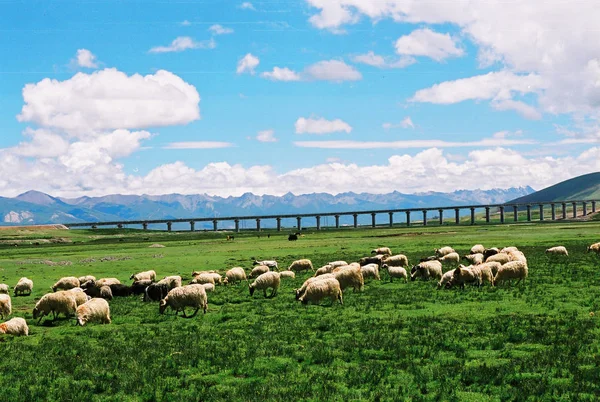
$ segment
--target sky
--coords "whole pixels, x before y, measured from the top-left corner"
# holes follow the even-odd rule
[[[110,194],[204,194],[236,197],[248,191],[257,194],[368,192],[373,193],[443,191],[529,186],[540,189],[575,176],[600,170],[600,9],[593,0],[527,0],[387,0],[151,1],[0,0],[0,196],[11,197],[32,189],[63,197],[94,196]]]

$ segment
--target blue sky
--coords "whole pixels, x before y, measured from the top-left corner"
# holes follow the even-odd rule
[[[600,12],[591,2],[554,0],[542,3],[489,1],[326,0],[250,2],[234,1],[139,2],[131,1],[10,1],[0,1],[0,75],[0,195],[11,196],[33,189],[63,196],[126,194],[199,193],[238,195],[248,191],[261,194],[361,191],[377,193],[500,188],[529,185],[538,189],[581,174],[599,170],[598,108],[600,97],[600,46],[596,25]]]

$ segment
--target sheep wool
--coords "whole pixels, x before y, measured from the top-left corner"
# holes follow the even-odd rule
[[[388,247],[382,247],[374,249],[371,252],[371,254],[377,254],[388,255],[388,256],[392,255],[391,249]]]
[[[277,261],[273,260],[265,260],[259,261],[255,260],[253,263],[253,265],[265,265],[267,266],[271,269],[278,270],[278,265]]]
[[[76,277],[64,277],[60,279],[52,286],[52,290],[55,292],[58,290],[68,290],[74,288],[76,288],[80,286],[80,282],[78,278]]]
[[[90,322],[96,322],[104,324],[110,324],[111,322],[109,305],[107,301],[101,298],[93,298],[76,308],[77,319],[77,323],[82,326]]]
[[[249,278],[256,278],[262,274],[263,274],[270,271],[270,269],[268,266],[264,265],[260,265],[255,267],[254,267],[249,275]]]
[[[383,266],[392,267],[392,266],[399,267],[407,267],[409,266],[409,262],[407,256],[402,254],[397,254],[397,255],[385,257],[382,262],[382,269],[384,267]]]
[[[600,242],[590,245],[587,249],[587,252],[593,252],[599,255],[600,255]]]
[[[455,251],[452,247],[446,246],[438,249],[436,249],[434,250],[437,257],[442,257],[448,254],[455,252]]]
[[[494,279],[494,283],[497,284],[507,280],[518,279],[517,284],[523,280],[525,280],[528,275],[528,267],[526,262],[520,261],[513,261],[502,265],[498,270]]]
[[[313,264],[312,264],[311,260],[307,259],[301,259],[295,261],[289,266],[287,270],[296,272],[303,271],[310,271],[314,270]]]
[[[210,284],[215,285],[215,280],[212,274],[203,273],[193,278],[190,284]]]
[[[206,292],[214,292],[215,290],[215,285],[210,283],[204,283],[206,284],[202,284]]]
[[[500,253],[492,255],[485,260],[485,262],[498,262],[501,264],[505,264],[510,261],[510,257],[508,254],[504,253]]]
[[[173,275],[175,276],[167,276],[162,279],[157,283],[165,283],[169,289],[170,290],[182,286],[182,280],[181,276],[177,275]]]
[[[21,277],[15,286],[14,289],[14,295],[16,296],[20,294],[22,295],[26,294],[30,295],[32,291],[33,287],[33,281],[25,277]]]
[[[203,311],[206,315],[207,307],[207,297],[206,290],[203,285],[191,284],[193,285],[187,285],[175,288],[170,291],[165,298],[160,301],[159,310],[160,314],[163,314],[167,307],[171,307],[175,312],[176,316],[180,310],[185,318],[186,316],[185,307],[189,307],[196,308],[192,316],[196,315],[201,307]]]
[[[339,260],[337,261],[328,262],[327,265],[329,265],[334,269],[341,266],[345,266],[349,264],[345,261]]]
[[[482,266],[483,267],[489,268],[494,278],[501,265],[503,265],[498,262],[485,262],[487,263],[483,263]]]
[[[480,285],[483,285],[484,282],[488,282],[493,288],[494,284],[494,275],[490,266],[486,264],[481,264],[479,265],[471,265],[470,270],[480,279]]]
[[[459,254],[455,252],[451,252],[439,258],[439,262],[446,263],[450,265],[456,265],[460,262],[460,258]]]
[[[363,278],[373,278],[377,280],[380,280],[379,270],[379,266],[376,264],[366,264],[368,265],[361,266],[360,270],[363,276]]]
[[[224,283],[233,283],[246,280],[246,274],[243,268],[239,267],[235,267],[233,268],[232,268],[226,272],[226,277],[224,281]]]
[[[325,274],[315,277],[308,278],[303,284],[301,288],[295,290],[296,298],[297,299],[304,294],[305,291],[309,284],[316,281],[323,280],[329,278],[335,278],[335,274]]]
[[[465,267],[461,265],[455,269],[453,273],[452,282],[464,289],[466,283],[474,283],[479,286],[481,286],[481,271],[474,271],[469,267]]]
[[[328,264],[316,270],[315,274],[314,275],[315,277],[330,273],[332,273],[334,268],[330,265]]]
[[[29,329],[25,319],[20,317],[16,317],[1,324],[0,325],[0,334],[6,334],[16,336],[29,336]]]
[[[390,278],[390,282],[392,282],[394,277],[395,278],[402,278],[406,282],[408,281],[408,277],[407,272],[405,268],[400,266],[387,266],[385,263],[382,267],[382,269],[387,269]]]
[[[480,264],[484,262],[484,257],[482,253],[474,253],[476,254],[465,255],[464,258],[474,265]]]
[[[99,289],[99,297],[106,300],[112,300],[113,296],[111,287],[104,285],[106,286],[101,286]]]
[[[280,274],[280,278],[295,278],[295,274],[293,271],[287,270],[285,271],[281,271]]]
[[[527,260],[525,256],[522,252],[517,250],[518,251],[509,251],[508,253],[510,262],[511,261],[521,261],[527,263]]]
[[[100,279],[99,279],[95,282],[96,286],[100,287],[105,286],[109,286],[115,284],[121,284],[121,282],[116,278],[102,278]]]
[[[0,284],[0,294],[8,294],[9,292],[9,286],[6,284]]]
[[[557,246],[555,247],[554,247],[546,249],[545,253],[548,254],[557,255],[561,255],[568,256],[568,252],[566,248],[563,246]]]
[[[95,281],[96,279],[96,277],[91,275],[86,275],[78,278],[80,285],[81,285],[89,281]]]
[[[132,274],[129,278],[135,281],[148,280],[152,281],[156,280],[156,272],[153,270],[148,270],[150,271],[146,271],[140,272],[136,274]]]
[[[361,271],[360,267],[356,267],[348,266],[349,268],[338,271],[333,274],[340,284],[342,291],[352,286],[354,292],[358,291],[362,291],[364,288],[364,278]]]
[[[470,250],[470,254],[483,254],[484,250],[485,252],[485,248],[484,246],[480,244],[475,244]]]
[[[507,253],[519,251],[517,247],[513,246],[508,246],[510,247],[505,247],[500,250],[500,252],[505,253]]]
[[[45,316],[53,312],[53,319],[57,318],[59,314],[63,313],[67,317],[75,314],[77,307],[76,301],[74,296],[66,291],[58,291],[54,293],[49,293],[45,295],[38,301],[33,310],[33,319],[39,318],[38,323]]]
[[[84,293],[83,289],[82,289],[78,287],[67,290],[74,298],[77,306],[83,304],[89,300],[87,295]]]
[[[342,291],[340,287],[340,283],[334,278],[328,278],[323,280],[313,282],[309,284],[305,292],[298,300],[303,304],[307,304],[310,302],[317,303],[325,298],[329,298],[333,304],[337,299],[342,305],[343,301]]]
[[[0,318],[4,318],[12,313],[12,308],[11,299],[9,295],[7,294],[0,294]]]
[[[423,280],[427,280],[430,278],[434,278],[441,279],[442,275],[442,263],[436,260],[431,261],[427,261],[421,262],[417,265],[412,268],[411,273],[411,282],[418,278],[422,278]]]
[[[276,295],[280,285],[280,277],[279,273],[275,272],[269,271],[258,276],[253,283],[249,285],[250,296],[253,296],[255,290],[263,290],[265,298],[267,296],[267,289],[272,289],[270,298]]]
[[[372,256],[364,257],[359,260],[359,265],[364,266],[364,265],[373,264],[377,264],[379,268],[381,265],[384,258],[384,255],[380,254],[376,254],[378,255]]]
[[[437,286],[438,288],[439,289],[445,286],[449,287],[450,286],[452,285],[452,280],[454,272],[454,269],[451,269],[443,274]]]

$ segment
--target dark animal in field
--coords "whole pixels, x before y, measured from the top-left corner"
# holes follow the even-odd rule
[[[144,294],[147,287],[153,283],[151,280],[140,280],[142,281],[137,281],[132,284],[130,288],[131,294],[138,295]]]
[[[144,295],[144,301],[159,301],[165,297],[168,293],[170,289],[167,283],[153,283],[146,288]]]
[[[364,257],[359,260],[360,267],[369,264],[377,264],[380,268],[383,259],[383,255],[379,254],[380,255]]]
[[[114,297],[126,297],[131,295],[131,290],[130,286],[125,285],[121,284],[111,284],[113,285],[109,285],[111,289],[112,293]]]
[[[435,256],[430,256],[421,258],[419,261],[421,262],[437,260],[438,257],[434,255]]]
[[[294,241],[298,240],[298,235],[296,234],[290,234],[288,237],[288,241]]]
[[[485,249],[483,254],[484,256],[484,261],[488,259],[491,256],[499,253],[499,249],[494,247],[492,248]]]
[[[236,236],[228,235],[226,239],[227,241],[231,241],[229,240],[233,241],[235,237]]]

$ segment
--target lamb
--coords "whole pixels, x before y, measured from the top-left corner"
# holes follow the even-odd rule
[[[253,263],[253,265],[265,265],[269,267],[271,269],[278,270],[278,263],[274,260],[265,260],[259,261],[255,260]]]
[[[411,281],[413,281],[417,278],[421,278],[427,280],[431,277],[441,279],[442,275],[442,266],[441,262],[437,261],[425,261],[427,262],[422,262],[412,268],[411,273]]]
[[[106,285],[101,287],[97,289],[99,289],[99,297],[106,300],[112,300],[113,296],[111,287]]]
[[[359,263],[361,266],[371,264],[377,264],[379,268],[380,267],[382,263],[384,256],[381,254],[379,254],[374,256],[364,257],[359,260]]]
[[[210,283],[204,283],[206,284],[202,284],[206,292],[214,292],[215,290],[215,285]]]
[[[158,283],[166,283],[168,287],[169,290],[182,286],[182,280],[181,276],[177,275],[173,275],[175,276],[167,276],[162,279],[162,280],[158,281]]]
[[[382,262],[382,268],[385,266],[389,267],[393,266],[398,267],[407,267],[409,266],[408,257],[402,254],[398,254],[393,256],[385,257],[384,258]]]
[[[485,248],[484,246],[480,244],[475,244],[470,250],[470,254],[483,254],[485,250]]]
[[[118,279],[114,278],[102,278],[95,281],[96,286],[100,287],[103,286],[109,286],[115,284],[121,284],[121,283]]]
[[[448,254],[455,252],[455,251],[452,247],[446,246],[439,249],[435,249],[434,251],[437,257],[442,257]]]
[[[80,287],[80,282],[78,278],[76,277],[64,277],[60,279],[52,286],[52,290],[55,292],[58,290],[67,290]]]
[[[135,281],[148,280],[155,281],[156,279],[156,272],[153,270],[148,270],[150,271],[145,271],[130,275],[130,279],[131,279]]]
[[[297,289],[295,289],[295,294],[296,300],[303,295],[306,290],[306,289],[310,283],[317,281],[322,280],[329,278],[335,278],[335,274],[326,274],[316,277],[312,277],[307,279],[303,284],[301,288]]]
[[[351,268],[339,270],[333,274],[340,284],[342,291],[347,288],[352,287],[354,292],[358,291],[362,291],[364,287],[364,278],[360,269],[355,267],[347,266]]]
[[[600,242],[590,245],[587,249],[587,253],[591,252],[590,251],[595,253],[598,255],[600,255]]]
[[[274,297],[277,293],[278,289],[280,285],[280,277],[279,273],[270,271],[262,274],[257,277],[253,283],[249,285],[250,296],[254,296],[253,295],[256,289],[264,291],[264,296],[267,297],[267,289],[271,288],[272,290],[270,297]]]
[[[8,316],[12,313],[12,308],[11,299],[9,295],[7,294],[0,294],[0,318],[4,318]]]
[[[73,288],[69,290],[67,290],[74,298],[77,306],[83,304],[89,300],[88,295],[84,293],[83,289],[82,289],[78,287],[77,288]]]
[[[9,292],[9,286],[6,284],[0,284],[0,294],[8,294]]]
[[[362,267],[361,265],[360,270],[363,276],[363,278],[369,278],[371,277],[377,280],[380,280],[379,269],[379,268],[377,264],[368,264],[363,266]]]
[[[77,320],[78,325],[83,326],[89,322],[98,322],[104,324],[111,324],[109,303],[107,301],[101,298],[93,298],[76,308]]]
[[[334,268],[330,265],[328,264],[316,270],[314,277],[320,276],[325,274],[332,273]]]
[[[29,295],[31,294],[33,286],[33,281],[25,277],[21,277],[15,286],[14,289],[14,295],[16,296],[20,294],[23,295],[26,293]]]
[[[408,278],[407,272],[405,268],[400,266],[389,266],[386,264],[382,265],[382,270],[387,268],[390,279],[390,282],[392,282],[394,277],[395,278],[403,278],[407,283],[407,276]]]
[[[255,267],[254,267],[249,275],[249,278],[256,278],[262,274],[263,274],[270,271],[270,269],[268,266],[264,265],[260,265]]]
[[[29,336],[29,329],[25,319],[20,317],[16,317],[1,324],[0,325],[0,334],[6,334],[16,336]]]
[[[503,281],[515,279],[518,279],[517,284],[522,280],[524,281],[528,274],[528,267],[526,263],[522,261],[513,261],[502,265],[498,270],[494,278],[494,283],[497,284]]]
[[[328,278],[326,279],[314,282],[308,285],[305,292],[298,300],[303,304],[308,304],[309,301],[314,303],[320,301],[325,298],[330,298],[333,306],[333,304],[337,299],[342,305],[343,301],[342,291],[340,287],[340,283],[334,278]]]
[[[168,293],[170,289],[167,283],[163,282],[164,283],[154,283],[150,285],[146,288],[144,296],[143,301],[159,301],[165,297]]]
[[[86,275],[78,278],[78,279],[81,285],[87,282],[88,281],[94,281],[96,280],[95,276],[90,275]]]
[[[484,261],[487,262],[498,262],[502,264],[504,264],[510,261],[510,257],[508,254],[504,253],[499,253],[489,257]]]
[[[292,271],[287,270],[285,271],[281,271],[280,273],[280,277],[283,278],[290,278],[294,279],[295,277],[295,273]]]
[[[476,265],[480,264],[484,262],[484,257],[482,253],[477,253],[475,254],[465,255],[464,258],[469,261],[472,265]]]
[[[349,264],[345,261],[339,260],[338,261],[328,262],[327,265],[329,265],[334,269],[341,266],[345,266]]]
[[[314,270],[313,264],[312,264],[311,260],[307,259],[301,259],[295,261],[288,267],[288,271],[293,271],[297,272],[307,270],[311,270],[310,271]]]
[[[444,255],[446,256],[441,257],[438,259],[442,264],[446,263],[449,265],[458,265],[460,261],[460,257],[458,253],[454,252]]]
[[[132,284],[130,288],[132,294],[137,295],[144,294],[147,287],[153,283],[151,280],[143,280],[139,281],[136,281]]]
[[[61,312],[67,317],[75,314],[77,307],[75,297],[67,291],[56,291],[58,292],[45,294],[36,304],[33,310],[33,317],[34,319],[38,318],[38,324],[43,317],[53,312],[53,319],[55,320]]]
[[[445,286],[446,287],[448,288],[452,286],[452,280],[455,269],[451,269],[443,274],[437,286],[438,288],[439,289]]]
[[[213,278],[215,285],[218,284],[222,284],[223,279],[221,275],[219,273],[216,272],[208,274],[209,275]]]
[[[159,313],[163,314],[167,307],[171,307],[175,312],[176,316],[181,309],[183,317],[187,317],[185,311],[185,307],[190,307],[195,308],[195,310],[191,317],[195,316],[201,307],[205,315],[207,311],[207,297],[206,290],[203,285],[191,284],[193,285],[187,285],[170,290],[166,297],[160,301],[159,309]]]
[[[391,257],[392,253],[389,247],[382,247],[380,248],[372,249],[371,254],[375,254],[390,255]]]
[[[226,272],[226,277],[224,281],[225,284],[230,283],[235,283],[235,282],[247,280],[245,272],[243,268],[239,267],[234,267]]]
[[[546,249],[545,253],[548,254],[557,255],[561,255],[568,256],[568,254],[567,249],[563,246],[557,246],[555,247],[554,247]]]

